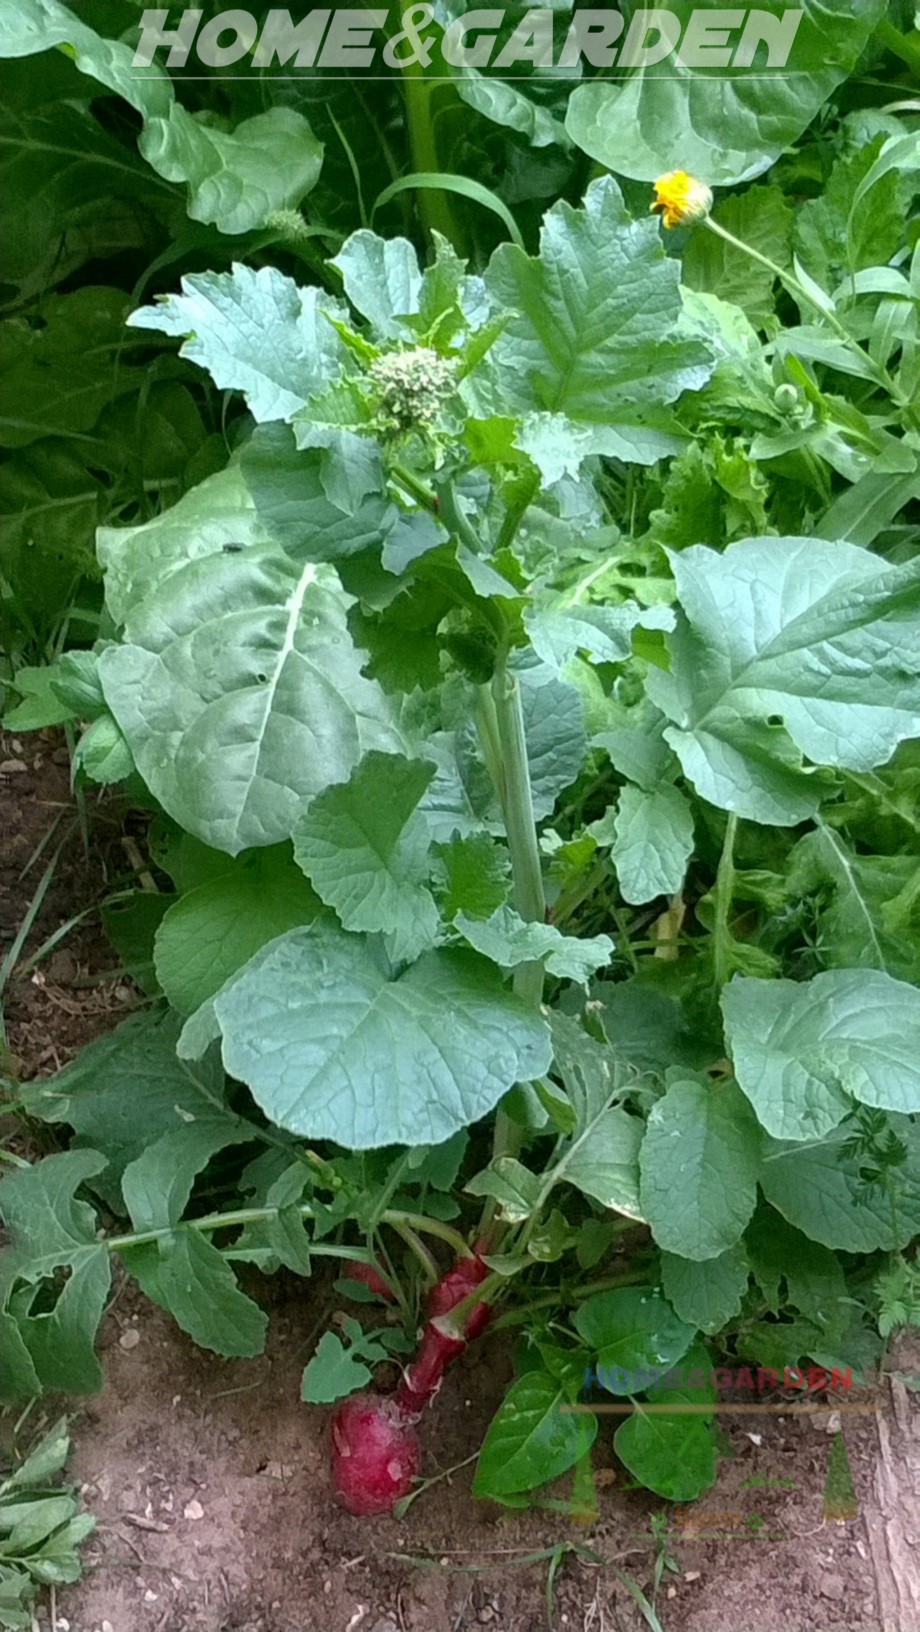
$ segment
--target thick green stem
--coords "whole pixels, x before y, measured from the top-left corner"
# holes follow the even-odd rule
[[[432,92],[437,87],[427,78],[423,65],[417,61],[403,64],[402,69],[407,125],[414,173],[437,174],[441,169],[434,135],[430,104]],[[464,246],[446,191],[421,189],[417,193],[419,218],[425,231],[437,230],[461,253]]]
[[[716,987],[720,990],[730,977],[732,970],[730,958],[730,946],[731,938],[729,921],[735,881],[734,854],[738,817],[731,813],[728,818],[723,846],[716,877],[714,936],[713,943]]]
[[[534,814],[519,684],[503,656],[497,665],[488,701],[481,710],[481,741],[502,809],[512,866],[515,906],[524,921],[545,922],[545,902],[541,865]],[[514,990],[526,1002],[537,1009],[542,1004],[544,973],[541,962],[520,964],[514,975]],[[522,1130],[499,1108],[493,1142],[493,1156],[515,1155],[522,1144]],[[484,1226],[491,1222],[491,1209],[487,1209]]]

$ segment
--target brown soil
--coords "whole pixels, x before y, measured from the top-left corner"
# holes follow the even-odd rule
[[[716,1488],[688,1512],[630,1488],[610,1449],[611,1426],[602,1419],[598,1455],[599,1518],[586,1529],[564,1511],[511,1512],[471,1500],[469,1465],[425,1490],[403,1519],[355,1520],[333,1506],[326,1483],[328,1411],[299,1403],[300,1371],[338,1303],[329,1283],[279,1279],[254,1283],[273,1316],[268,1353],[253,1362],[224,1362],[197,1349],[129,1283],[119,1285],[102,1331],[106,1391],[96,1399],[71,1403],[74,1473],[100,1526],[86,1550],[86,1580],[58,1595],[56,1632],[466,1632],[485,1627],[495,1632],[636,1632],[647,1625],[627,1588],[630,1580],[650,1594],[658,1552],[650,1521],[664,1513],[675,1569],[666,1569],[656,1602],[663,1632],[920,1632],[920,1407],[900,1383],[891,1383],[880,1417],[845,1418],[843,1427],[860,1510],[848,1523],[824,1518],[824,1493],[834,1421],[792,1416],[724,1417],[725,1451]],[[51,960],[13,980],[6,1011],[10,1049],[22,1077],[49,1074],[83,1042],[122,1017],[136,995],[117,975],[97,919],[75,928]],[[54,820],[61,817],[52,847],[71,821],[65,757],[51,737],[0,742],[3,841],[0,857],[0,949],[11,942],[51,851],[20,875]],[[440,1474],[471,1457],[510,1375],[510,1356],[498,1339],[465,1357],[436,1401],[425,1430],[428,1475]],[[87,862],[78,829],[71,833],[26,953],[127,872],[117,812],[103,801]],[[551,1592],[547,1588],[552,1550],[562,1554]],[[46,1609],[40,1632],[52,1632]]]

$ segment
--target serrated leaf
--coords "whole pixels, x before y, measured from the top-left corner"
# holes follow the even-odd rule
[[[179,354],[207,369],[219,388],[243,391],[255,421],[289,420],[336,375],[347,351],[328,317],[347,319],[347,310],[339,300],[316,287],[301,289],[274,267],[251,268],[237,264],[231,273],[198,273],[183,278],[181,292],[130,314],[130,326],[155,329],[185,339]]]
[[[617,1395],[639,1393],[653,1377],[660,1375],[684,1355],[695,1335],[695,1329],[677,1316],[658,1288],[650,1286],[618,1288],[595,1294],[578,1305],[573,1318],[573,1325],[586,1344],[597,1354],[597,1381],[609,1392]]]
[[[406,238],[383,239],[364,228],[350,236],[339,252],[330,262],[341,274],[346,295],[353,306],[367,319],[375,335],[388,340],[414,338],[411,328],[398,320],[418,312],[422,287],[422,279],[414,246]]]
[[[730,1081],[704,1083],[689,1080],[673,1082],[650,1111],[639,1157],[641,1177],[640,1198],[643,1215],[660,1247],[694,1260],[714,1259],[737,1242],[755,1209],[760,1161],[760,1138],[757,1123],[745,1098]]]
[[[661,1255],[660,1266],[664,1293],[680,1318],[708,1335],[718,1333],[741,1312],[743,1294],[747,1291],[750,1271],[744,1246],[740,1241],[716,1257],[700,1262],[665,1251]]]
[[[671,671],[649,671],[648,696],[673,722],[664,734],[699,793],[719,807],[767,824],[794,825],[817,809],[824,783],[802,763],[866,770],[885,762],[902,739],[920,734],[920,666],[915,658],[920,617],[920,577],[914,567],[879,569],[878,557],[854,546],[801,537],[741,540],[720,554],[698,545],[670,555],[683,613],[670,637]]]
[[[102,686],[146,783],[170,815],[207,844],[231,853],[285,840],[310,801],[329,784],[346,777],[363,752],[373,747],[398,750],[401,742],[382,691],[361,674],[362,656],[350,643],[346,623],[347,598],[330,567],[310,563],[298,569],[272,547],[253,547],[244,553],[212,555],[181,568],[129,615],[124,644],[107,649],[99,659]]]
[[[507,851],[500,848],[488,834],[480,833],[434,845],[434,851],[442,872],[440,904],[443,917],[450,921],[459,911],[474,919],[486,919],[504,903],[511,888],[510,861]]]
[[[570,1401],[563,1383],[541,1371],[533,1369],[513,1382],[489,1428],[479,1456],[473,1489],[476,1496],[500,1500],[521,1492],[528,1492],[568,1471],[585,1455],[596,1437],[597,1421],[594,1415],[564,1411],[559,1408]]]
[[[35,1166],[10,1172],[0,1183],[0,1213],[9,1229],[12,1245],[3,1261],[4,1281],[9,1290],[18,1278],[36,1289],[30,1298],[14,1308],[18,1329],[40,1383],[49,1388],[82,1393],[94,1392],[101,1386],[102,1374],[94,1352],[95,1337],[107,1300],[111,1274],[108,1249],[97,1239],[94,1209],[75,1195],[78,1188],[102,1169],[106,1161],[97,1151],[77,1150],[47,1157]],[[62,1270],[70,1271],[52,1306],[33,1307],[42,1281]],[[14,1353],[14,1362],[22,1375],[22,1355]]]
[[[304,1370],[301,1389],[301,1398],[308,1403],[317,1404],[331,1403],[364,1387],[372,1378],[371,1369],[356,1354],[353,1348],[346,1349],[337,1335],[327,1331],[321,1337],[314,1353]]]
[[[679,1372],[684,1381],[654,1387],[648,1391],[648,1403],[658,1408],[676,1404],[700,1408],[692,1413],[669,1414],[665,1411],[643,1412],[641,1408],[618,1428],[613,1440],[616,1453],[640,1484],[671,1501],[692,1501],[715,1481],[716,1456],[712,1419],[706,1408],[715,1401],[716,1392],[711,1380],[711,1361],[703,1345],[695,1344],[686,1353]]]
[[[586,985],[592,975],[609,963],[614,949],[613,942],[604,934],[592,937],[566,936],[553,925],[527,922],[508,905],[500,906],[488,919],[473,919],[463,912],[457,914],[454,925],[474,948],[503,968],[510,969],[527,962],[543,962],[549,973]]]
[[[878,970],[829,970],[804,983],[736,977],[721,994],[727,1041],[739,1083],[767,1131],[779,1139],[818,1140],[839,1124],[856,1100],[868,1105],[901,1112],[920,1111],[920,990]]]
[[[707,348],[689,332],[682,332],[678,265],[665,257],[654,222],[631,220],[615,181],[609,175],[591,183],[580,210],[559,202],[544,217],[539,258],[531,258],[514,245],[504,244],[493,257],[484,279],[495,309],[514,314],[466,386],[480,414],[525,416],[531,412],[559,414],[592,432],[591,452],[608,452],[605,430],[609,427],[610,451],[620,457],[629,454],[623,440],[634,430],[641,436],[645,423],[685,390],[703,386],[711,370]],[[637,446],[634,456],[651,463],[661,451]]]
[[[633,905],[641,905],[660,895],[673,895],[682,887],[694,843],[694,827],[692,810],[685,796],[676,788],[664,785],[651,792],[627,785],[621,791],[610,837],[603,818],[590,829],[600,844],[612,840],[611,857],[624,900]]]
[[[423,759],[410,760],[400,756],[372,753],[365,755],[346,783],[333,786],[316,797],[294,831],[294,855],[325,903],[334,908],[344,928],[353,931],[380,932],[392,937],[400,958],[413,959],[436,942],[440,922],[436,904],[428,886],[430,833],[417,807],[435,773],[435,765]]]
[[[312,1138],[327,1138],[359,1150],[390,1144],[439,1143],[488,1112],[514,1083],[544,1074],[550,1062],[550,1040],[543,1020],[503,988],[499,974],[472,953],[433,951],[394,978],[378,949],[331,926],[319,924],[279,938],[216,995],[212,1006],[223,1037],[224,1062],[229,1072],[247,1083],[258,1103],[275,1123]]]

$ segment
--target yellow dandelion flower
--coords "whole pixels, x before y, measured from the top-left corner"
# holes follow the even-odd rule
[[[654,184],[656,198],[650,210],[661,210],[665,227],[670,229],[702,219],[710,214],[713,204],[712,190],[703,182],[686,172],[678,170],[662,175]]]

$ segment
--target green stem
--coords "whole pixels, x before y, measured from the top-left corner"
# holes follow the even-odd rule
[[[386,1210],[379,1221],[398,1229],[402,1227],[438,1237],[448,1243],[457,1257],[472,1257],[471,1249],[459,1232],[443,1222],[400,1210]],[[242,1228],[280,1217],[281,1208],[257,1207],[221,1212],[183,1221],[183,1226],[195,1229],[204,1234],[212,1233],[225,1228]],[[105,1238],[104,1243],[111,1251],[117,1251],[170,1238],[178,1226],[169,1227]],[[315,1255],[374,1262],[374,1254],[368,1250],[345,1245],[336,1246],[322,1243],[311,1244],[310,1251]],[[303,1204],[297,1209],[301,1218],[306,1220],[314,1217],[313,1208],[308,1204]]]
[[[734,814],[729,814],[722,851],[717,872],[715,889],[714,964],[716,986],[719,991],[726,983],[731,973],[728,943],[731,939],[729,927],[729,918],[734,890],[735,874],[733,857],[738,817]]]
[[[509,1311],[494,1323],[493,1330],[499,1330],[529,1320],[534,1310],[582,1301],[596,1293],[627,1285],[642,1284],[649,1279],[648,1267],[634,1269],[621,1275],[602,1278],[565,1291],[559,1290],[530,1300],[524,1305]],[[629,1221],[623,1228],[636,1227],[635,1221]]]
[[[438,174],[441,168],[434,135],[430,104],[431,96],[437,86],[427,79],[423,65],[417,61],[403,64],[402,71],[408,135],[412,159],[411,168],[413,173]],[[461,254],[464,246],[446,191],[421,189],[417,193],[419,218],[426,232],[439,231]]]
[[[875,40],[892,54],[896,56],[908,66],[916,76],[920,76],[920,40],[901,33],[888,19],[883,19],[875,30]]]
[[[490,767],[502,809],[511,860],[516,910],[526,922],[545,922],[545,902],[542,873],[534,814],[519,684],[503,655],[497,665],[491,688],[491,707],[483,711],[492,724],[483,738],[483,753]],[[529,1005],[538,1009],[543,1001],[544,970],[540,961],[521,964],[514,974],[514,990]],[[517,1154],[523,1141],[522,1129],[500,1108],[497,1114],[493,1144],[493,1157]],[[489,1203],[484,1216],[483,1227],[488,1228],[494,1212],[494,1203]]]
[[[833,311],[829,310],[808,291],[794,275],[728,231],[708,215],[703,222],[707,229],[772,272],[799,301],[803,301],[816,310],[845,346],[854,353],[872,374],[878,384],[887,392],[898,407],[912,413],[912,404],[903,394],[886,368],[876,362],[851,334]]]

